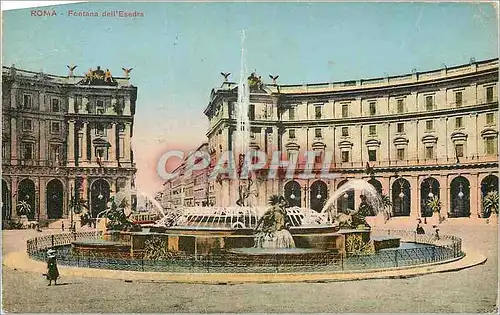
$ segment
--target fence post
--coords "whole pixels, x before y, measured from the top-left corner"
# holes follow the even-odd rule
[[[276,269],[275,271],[277,274],[279,269],[278,264],[278,257],[279,256],[275,255],[275,265]]]
[[[395,252],[395,267],[398,267],[398,250],[393,251]]]
[[[432,261],[434,262],[436,259],[435,255],[436,257],[436,251],[435,247],[432,247]]]
[[[417,232],[416,231],[412,232],[414,233],[414,242],[417,243]]]
[[[38,241],[37,243],[38,238],[36,237],[34,240],[35,246],[34,247],[37,252],[38,250],[38,243],[37,245]]]
[[[90,269],[91,265],[90,267],[91,258],[92,257],[88,256],[88,266]]]
[[[345,253],[341,252],[341,269],[343,272],[344,268],[344,254]]]
[[[80,254],[78,251],[77,256],[77,267],[79,267]]]
[[[54,235],[51,235],[51,247],[54,247]]]
[[[141,260],[141,268],[143,272],[144,270],[144,258],[142,255]]]

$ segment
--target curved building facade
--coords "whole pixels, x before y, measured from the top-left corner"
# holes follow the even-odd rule
[[[442,202],[441,214],[450,217],[482,217],[482,197],[489,191],[498,189],[498,58],[443,69],[383,78],[319,84],[291,85],[263,84],[251,90],[249,115],[251,122],[250,147],[265,152],[268,157],[280,150],[286,159],[298,158],[298,169],[316,174],[323,168],[325,153],[332,152],[331,162],[327,166],[334,176],[330,178],[313,177],[305,179],[298,176],[291,178],[279,173],[275,180],[256,175],[249,203],[264,205],[271,194],[283,194],[291,204],[319,210],[330,195],[350,178],[362,178],[370,182],[383,194],[388,195],[392,202],[392,216],[431,217],[432,213],[426,205],[428,200],[436,195]],[[210,123],[208,133],[208,149],[214,160],[223,152],[234,149],[235,110],[237,99],[237,84],[224,81],[222,87],[212,91],[210,101],[205,111]],[[216,206],[234,205],[238,197],[238,182],[228,178],[218,178],[215,184]],[[339,200],[338,207],[356,209],[360,197],[353,193],[347,193]],[[313,163],[307,163],[301,158],[306,151],[318,152]]]
[[[2,80],[2,219],[7,220],[16,218],[20,204],[29,204],[28,219],[39,221],[64,218],[69,216],[73,203],[85,204],[93,217],[106,208],[106,204],[111,196],[121,190],[132,191],[136,169],[131,148],[131,142],[137,93],[137,88],[131,85],[128,78],[112,77],[108,71],[104,71],[99,68],[83,77],[74,76],[72,69],[68,77],[28,71],[7,67],[2,68]]]

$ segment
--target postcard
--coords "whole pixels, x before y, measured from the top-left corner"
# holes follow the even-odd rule
[[[498,19],[498,3],[491,1],[462,2],[95,2],[51,3],[2,11],[2,311],[9,313],[498,313]]]

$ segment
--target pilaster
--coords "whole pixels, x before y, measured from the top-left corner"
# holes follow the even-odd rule
[[[69,120],[68,125],[67,149],[68,162],[68,166],[75,166],[75,148],[74,144],[75,132],[75,120]]]

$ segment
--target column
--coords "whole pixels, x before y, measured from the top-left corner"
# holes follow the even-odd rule
[[[470,217],[473,218],[480,218],[481,216],[482,205],[481,202],[481,186],[478,182],[478,174],[471,174],[470,178]],[[474,209],[475,207],[476,211],[474,213]]]
[[[43,219],[47,219],[47,215],[46,194],[46,179],[42,177],[40,178],[35,178],[33,179],[35,183],[35,220],[38,220],[38,218]]]
[[[39,144],[38,142],[39,150],[39,159],[41,163],[39,164],[44,165],[46,166],[45,161],[49,159],[47,155],[46,148],[47,150],[48,143],[46,140],[47,130],[50,130],[50,122],[42,119],[39,123]]]
[[[67,146],[68,166],[74,166],[75,164],[75,155],[74,157],[75,151],[74,141],[75,131],[75,120],[70,120],[69,122],[68,129]]]
[[[79,161],[83,163],[88,163],[87,148],[87,130],[88,122],[83,122],[82,127],[79,132],[78,137],[79,135],[79,146],[78,150],[79,154]]]
[[[125,97],[125,101],[123,115],[128,116],[132,115],[131,114],[131,104],[130,97]]]
[[[40,92],[39,95],[39,111],[42,112],[46,111],[45,104],[46,106],[45,99],[45,94],[42,92]],[[51,107],[50,109],[51,104],[49,102],[49,111],[51,111]],[[34,106],[36,105],[34,104],[33,104]]]
[[[125,132],[124,151],[124,158],[125,162],[130,162],[130,157],[131,145],[130,147],[131,141],[131,123],[127,122],[125,124]]]
[[[450,191],[449,188],[448,179],[448,175],[441,175],[440,178],[440,199],[442,203],[441,216],[445,217],[446,218],[448,217],[449,209],[449,199],[450,201],[449,195]]]
[[[110,107],[106,109],[106,114],[117,115],[119,111],[117,105],[117,100],[114,96],[111,100],[111,105]]]
[[[416,218],[420,216],[420,188],[418,184],[418,176],[412,176],[409,180],[411,187],[410,186],[411,195],[410,216],[412,218]]]
[[[17,107],[17,101],[18,85],[17,83],[13,83],[11,89],[11,103],[10,101],[11,108],[16,109]]]
[[[80,110],[79,111],[79,112],[84,114],[88,114],[88,110],[87,109],[89,102],[88,98],[84,96],[83,98],[82,96],[82,101]]]
[[[116,124],[117,123],[113,122],[111,124],[111,128],[110,132],[107,133],[107,139],[111,146],[110,145],[109,152],[109,159],[113,164],[116,163],[117,157],[116,135]]]
[[[13,176],[11,178],[11,210],[12,212],[11,219],[15,219],[18,217],[17,214],[17,203],[18,185],[18,181],[17,177]]]
[[[64,198],[64,202],[67,206],[66,205],[63,209],[63,215],[66,215],[69,219],[74,213],[74,209],[69,207],[73,206],[70,204],[71,200],[71,199],[75,197],[76,182],[75,178],[69,178],[67,182],[67,186],[65,191],[66,193],[65,194],[66,198]]]
[[[19,147],[18,149],[17,134],[17,119],[15,118],[11,118],[11,164],[13,165],[17,165],[18,153]]]
[[[76,112],[74,110],[75,108],[75,97],[74,95],[70,95],[68,98],[68,114],[72,114]]]

